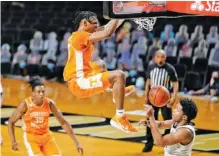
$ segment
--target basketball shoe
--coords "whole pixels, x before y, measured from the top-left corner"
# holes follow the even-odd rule
[[[110,122],[111,126],[112,126],[117,129],[118,129],[127,133],[134,133],[138,131],[138,129],[130,123],[126,116],[126,115],[119,117],[121,116],[115,115],[111,120]]]

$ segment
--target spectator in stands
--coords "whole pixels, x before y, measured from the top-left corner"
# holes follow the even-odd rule
[[[118,50],[117,54],[120,55],[121,53],[121,57],[119,59],[119,64],[123,64],[125,69],[128,70],[132,69],[131,68],[131,51],[130,53],[131,46],[130,41],[130,37],[131,36],[127,35],[122,39],[122,44],[121,42],[118,46]]]
[[[169,39],[167,44],[164,49],[164,51],[165,51],[167,56],[176,56],[177,48],[176,43],[175,45],[175,40],[173,39]]]
[[[209,60],[209,65],[215,66],[219,67],[219,41],[218,41],[213,49],[211,50]]]
[[[17,51],[14,55],[14,57],[12,62],[13,68],[12,66],[13,70],[13,74],[18,75],[20,75],[25,76],[27,73],[26,65],[27,63],[27,54],[26,52],[27,48],[25,44],[20,44],[17,49]]]
[[[187,31],[188,29],[187,25],[184,25],[184,24],[180,26],[179,31],[178,33],[177,31],[175,38],[176,44],[182,43],[186,43],[188,40],[189,36]]]
[[[219,94],[219,86],[218,82],[219,84],[218,78],[219,80],[219,73],[218,71],[214,71],[213,73],[212,71],[212,75],[209,83],[202,89],[195,91],[192,90],[188,92],[191,95],[200,95],[207,94],[213,96],[218,96]]]
[[[34,34],[34,36],[32,40],[31,38],[30,45],[31,52],[39,52],[43,50],[44,40],[43,42],[42,36],[43,38],[42,32],[38,31],[37,30]]]
[[[116,42],[118,42],[122,40],[124,36],[125,37],[126,35],[130,35],[131,26],[132,27],[130,22],[125,22],[123,26],[119,31],[116,37]]]
[[[49,33],[48,38],[45,42],[44,46],[44,50],[48,51],[43,55],[41,64],[43,65],[40,67],[40,71],[41,75],[42,76],[46,79],[48,80],[54,78],[55,76],[55,72],[56,68],[55,66],[56,62],[55,64],[56,58],[56,53],[58,45],[57,37],[56,33],[53,32]]]
[[[191,57],[192,55],[192,48],[189,43],[185,43],[181,48],[179,52],[179,57]]]
[[[50,32],[48,36],[48,40],[47,38],[44,42],[44,51],[47,51],[47,53],[53,53],[53,55],[55,55],[57,51],[58,47],[57,34],[54,32]]]
[[[147,38],[144,36],[142,36],[138,38],[138,42],[135,44],[134,44],[133,48],[133,52],[131,53],[136,53],[144,55],[146,55],[147,49]]]
[[[11,60],[10,46],[9,44],[5,43],[1,46],[1,63],[9,63],[11,62],[10,58]]]
[[[154,40],[153,38],[153,44],[149,47],[148,54],[148,59],[146,60],[149,60],[149,58],[154,56],[156,51],[160,49],[161,49],[161,44],[159,38],[155,38]]]
[[[59,46],[60,54],[62,54],[64,52],[68,52],[68,38],[70,37],[71,33],[70,32],[66,32],[64,35],[63,39],[60,43],[60,48]]]
[[[145,34],[144,30],[140,30],[136,29],[132,31],[131,36],[131,41],[132,45],[133,43],[137,42],[140,37],[145,36]]]
[[[106,49],[111,48],[115,50],[116,48],[116,47],[115,43],[113,39],[108,39],[106,42],[104,51],[105,50],[106,52]]]
[[[207,44],[205,40],[201,40],[199,43],[197,49],[196,47],[194,53],[194,57],[193,58],[195,62],[196,58],[206,58],[207,56],[207,50],[208,52]]]
[[[116,48],[116,44],[115,46],[116,38],[115,40],[116,36],[115,33],[108,39],[100,42],[101,44],[100,43],[101,46],[99,47],[103,49],[100,49],[100,51],[101,55],[102,55],[101,51],[105,52],[108,45],[108,44],[112,44],[113,43],[115,50]]]
[[[33,52],[29,54],[27,60],[27,65],[28,63],[27,68],[28,77],[29,76],[34,76],[39,74],[39,66],[41,58],[41,54],[40,56],[39,52],[35,51],[31,51]]]
[[[68,58],[68,51],[64,52],[62,52],[58,57],[56,64],[56,72],[58,81],[61,82],[63,79],[63,75],[64,67]]]
[[[131,69],[128,73],[128,76],[126,80],[126,85],[135,85],[136,84],[137,76],[138,78],[137,71],[135,69]]]
[[[117,61],[116,57],[114,56],[116,55],[114,46],[112,43],[110,47],[110,44],[109,44],[106,49],[106,55],[103,60],[104,60],[105,64],[106,64],[106,68],[109,70],[114,70],[116,69]]]
[[[140,54],[141,55],[145,57],[146,52],[147,48],[147,40],[145,36],[141,36],[136,44],[134,45],[133,50],[131,56],[132,69],[133,68],[134,68],[138,71],[144,71],[143,62],[144,61],[140,58]]]
[[[139,77],[136,79],[136,83],[135,86],[137,90],[144,90],[145,88],[145,82],[143,77]]]
[[[160,39],[162,42],[168,41],[169,39],[173,39],[175,35],[173,31],[173,26],[170,24],[166,24],[164,29],[165,30],[161,32]]]
[[[201,25],[197,25],[195,28],[194,32],[192,33],[190,42],[190,46],[193,47],[193,45],[199,42],[203,39],[204,39],[203,28]]]
[[[45,65],[40,68],[40,72],[42,77],[47,80],[50,80],[56,77],[55,62],[54,60],[50,59],[49,58],[47,65]]]
[[[39,53],[35,52],[36,53],[32,53],[28,55],[27,63],[30,64],[39,65],[41,59],[41,55]]]
[[[211,26],[209,33],[207,35],[207,41],[209,44],[214,43],[216,44],[217,43],[219,39],[218,28],[217,26]]]
[[[152,41],[154,38],[154,33],[151,31],[145,31],[145,29],[143,29],[145,35],[147,39],[147,40]]]
[[[60,50],[60,54],[57,58],[56,67],[55,71],[56,69],[57,79],[60,82],[64,81],[63,80],[63,75],[64,67],[68,58],[68,38],[70,37],[71,33],[67,32],[66,32],[63,37],[63,39],[60,43],[59,52]]]
[[[43,43],[45,43],[44,46],[44,50],[48,51],[43,55],[42,60],[42,65],[47,65],[49,59],[50,60],[56,61],[56,53],[58,45],[58,41],[56,39],[57,36],[56,33],[52,32],[50,33],[49,34],[48,39]]]

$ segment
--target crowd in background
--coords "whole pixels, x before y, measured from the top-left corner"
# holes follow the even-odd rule
[[[183,57],[192,57],[194,63],[197,58],[207,58],[208,49],[210,45],[214,45],[210,52],[208,63],[210,65],[219,67],[219,35],[217,26],[211,26],[208,34],[203,34],[203,28],[200,24],[196,26],[192,34],[188,34],[186,25],[181,25],[177,33],[173,31],[173,25],[166,24],[163,31],[160,34],[160,38],[155,38],[153,33],[142,30],[133,29],[131,22],[125,22],[121,28],[109,39],[95,44],[95,48],[92,62],[102,58],[105,62],[108,70],[120,69],[126,71],[127,80],[127,84],[134,84],[139,89],[143,90],[145,81],[145,73],[147,69],[147,65],[152,62],[153,56],[157,50],[162,48],[165,50],[168,57],[173,56],[178,58]],[[56,32],[52,32],[45,34],[37,30],[33,35],[33,39],[30,39],[29,48],[26,44],[21,44],[17,47],[17,51],[10,51],[10,43],[3,43],[1,47],[1,63],[11,63],[11,73],[14,75],[19,75],[23,77],[38,75],[48,80],[56,80],[62,83],[62,73],[68,57],[68,46],[67,41],[71,33],[67,31],[60,42],[58,41]]]

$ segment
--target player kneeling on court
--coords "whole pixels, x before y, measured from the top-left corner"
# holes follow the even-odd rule
[[[83,154],[83,149],[77,139],[73,131],[71,126],[65,119],[62,114],[57,108],[54,102],[45,96],[45,87],[41,80],[35,78],[29,82],[32,89],[32,96],[27,98],[20,104],[17,107],[10,118],[8,124],[9,133],[11,138],[12,144],[12,149],[15,151],[19,150],[19,146],[15,138],[14,127],[15,123],[22,117],[23,123],[22,127],[24,132],[24,143],[26,147],[29,156],[61,156],[61,153],[55,141],[49,128],[49,122],[50,110],[60,123],[62,127],[72,139],[76,145],[77,149],[79,153]]]
[[[172,114],[172,120],[158,121],[155,120],[154,115],[154,111],[152,107],[150,106],[146,106],[146,115],[149,120],[143,120],[139,122],[139,124],[143,124],[149,126],[150,126],[154,140],[155,140],[155,144],[159,146],[165,146],[164,151],[165,149],[165,156],[190,156],[191,154],[192,148],[195,138],[195,131],[194,124],[190,121],[194,119],[195,119],[196,116],[198,111],[196,105],[192,100],[185,98],[186,99],[181,99],[179,103],[174,110]],[[163,137],[159,130],[160,129],[169,129],[167,128],[171,128],[171,130],[170,134],[164,135]]]

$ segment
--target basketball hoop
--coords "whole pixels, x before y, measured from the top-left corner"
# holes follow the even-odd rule
[[[136,29],[140,30],[145,29],[149,31],[152,31],[153,29],[154,24],[156,23],[156,19],[158,18],[155,17],[147,17],[143,18],[140,18],[134,19],[134,21],[137,25],[138,23],[138,28]]]

